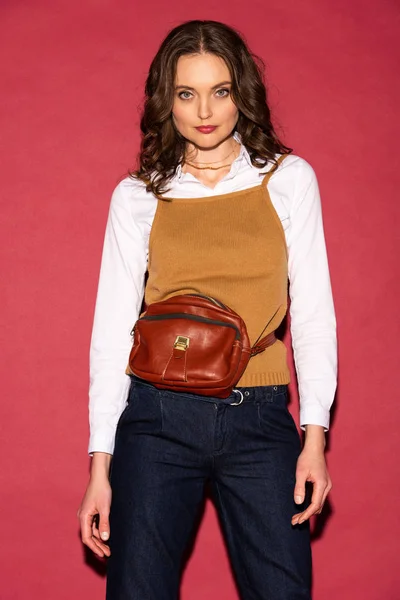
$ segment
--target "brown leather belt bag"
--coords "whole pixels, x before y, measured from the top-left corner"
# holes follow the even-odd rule
[[[150,304],[144,313],[136,322],[132,332],[134,339],[129,358],[129,368],[134,375],[149,382],[159,389],[167,389],[220,398],[227,398],[242,375],[251,357],[263,351],[277,340],[273,331],[262,339],[259,338],[251,348],[246,326],[242,318],[233,310],[214,298],[195,294],[185,294],[174,296],[166,300]]]

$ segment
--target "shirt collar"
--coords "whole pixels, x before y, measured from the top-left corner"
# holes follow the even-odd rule
[[[230,179],[236,175],[245,160],[250,166],[252,165],[249,153],[243,143],[242,143],[240,134],[235,130],[233,137],[240,145],[240,149],[238,157],[232,163],[230,172],[226,177],[226,179]],[[190,176],[190,174],[183,173],[180,163],[177,168],[176,173],[174,178],[179,182],[183,180],[186,176]]]

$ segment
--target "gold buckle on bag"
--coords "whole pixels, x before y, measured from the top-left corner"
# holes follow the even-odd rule
[[[189,346],[189,342],[190,338],[185,336],[182,336],[178,335],[174,343],[174,348],[175,348],[182,351],[186,351]]]

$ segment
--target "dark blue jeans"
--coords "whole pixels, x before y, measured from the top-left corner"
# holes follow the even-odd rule
[[[227,400],[161,390],[132,376],[128,404],[118,422],[110,479],[113,494],[110,515],[110,541],[111,554],[107,564],[107,600],[176,600],[179,596],[182,563],[203,503],[205,483],[209,483],[223,531],[240,596],[244,600],[310,600],[311,557],[309,521],[293,528],[290,517],[299,510],[293,499],[296,463],[302,445],[294,422],[287,408],[287,385],[240,388],[244,401],[238,405],[230,405],[241,397],[235,392]]]

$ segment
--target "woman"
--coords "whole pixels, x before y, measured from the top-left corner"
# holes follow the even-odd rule
[[[171,600],[178,597],[182,562],[203,500],[206,481],[211,487],[241,599],[309,600],[311,564],[309,518],[321,511],[331,485],[324,457],[325,436],[336,385],[336,326],[317,181],[312,167],[280,142],[272,126],[261,71],[240,35],[226,25],[211,21],[191,21],[174,28],[163,42],[149,69],[141,128],[143,136],[138,170],[118,184],[112,197],[105,238],[91,346],[90,421],[91,478],[79,511],[83,541],[96,555],[108,557],[107,600]],[[193,293],[216,297],[239,313],[245,321],[252,344],[268,322],[265,334],[277,329],[286,314],[289,282],[291,330],[300,397],[300,427],[306,432],[303,446],[287,406],[289,374],[284,343],[279,340],[251,360],[228,400],[159,389],[126,370],[132,340],[130,332],[143,306],[180,294]],[[306,482],[313,484],[311,501],[306,500]]]

